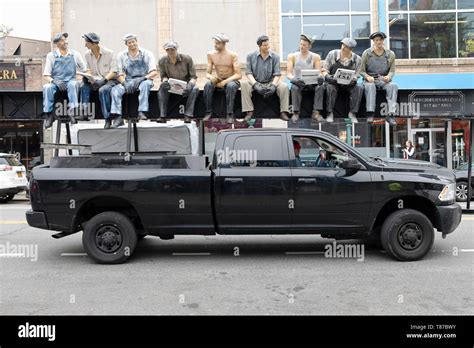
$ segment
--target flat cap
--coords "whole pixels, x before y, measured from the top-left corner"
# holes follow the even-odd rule
[[[303,34],[300,35],[300,40],[302,40],[307,41],[310,45],[313,44],[314,40],[310,39],[307,35]]]
[[[100,38],[96,33],[90,32],[92,33],[87,33],[82,36],[82,38],[83,38],[89,42],[95,43],[99,43],[100,42]]]
[[[379,36],[383,39],[385,39],[387,37],[385,33],[380,31],[378,31],[373,33],[372,33],[369,38],[372,40],[376,37]]]
[[[169,41],[163,45],[163,49],[178,49],[178,43],[177,43],[172,40]]]
[[[356,40],[348,38],[345,38],[339,41],[347,47],[351,49],[355,48],[357,45],[357,44]]]
[[[225,34],[221,33],[219,34],[215,34],[217,35],[212,36],[212,40],[213,39],[217,41],[226,43],[229,42],[229,39]]]
[[[263,42],[270,40],[268,39],[270,38],[266,35],[262,35],[258,37],[256,42],[259,47]]]
[[[131,33],[126,33],[128,34],[124,35],[123,39],[126,43],[128,40],[137,39],[137,36],[136,35]]]
[[[63,36],[66,38],[68,37],[68,33],[62,32],[58,33],[53,37],[53,43],[55,44],[60,41]]]

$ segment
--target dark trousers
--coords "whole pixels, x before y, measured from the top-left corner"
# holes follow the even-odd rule
[[[164,117],[168,116],[168,108],[169,94],[169,89],[162,88],[160,87],[158,94],[158,100],[160,111],[160,117]],[[187,98],[185,110],[184,115],[190,117],[194,117],[194,111],[195,103],[199,93],[199,87],[195,86],[191,91],[188,96],[182,98]]]
[[[334,107],[339,91],[348,91],[350,98],[350,104],[349,111],[353,113],[357,114],[359,109],[363,93],[364,93],[364,88],[361,84],[357,84],[351,87],[347,85],[333,84],[327,84],[326,88],[327,92],[326,109],[328,113],[333,112]]]
[[[226,84],[224,89],[226,97],[226,110],[227,114],[233,114],[234,107],[235,97],[240,86],[240,83],[237,81],[233,81]],[[204,95],[206,111],[206,114],[212,113],[213,96],[216,86],[209,81],[204,87]]]
[[[303,89],[292,83],[291,88],[292,108],[294,113],[299,113],[301,105],[302,97],[302,90],[314,90],[315,92],[314,100],[313,105],[313,111],[319,111],[323,110],[323,101],[325,88],[324,85],[306,85]]]

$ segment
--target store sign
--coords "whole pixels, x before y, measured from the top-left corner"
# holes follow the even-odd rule
[[[25,91],[25,82],[24,65],[21,63],[0,63],[0,91]]]
[[[411,93],[408,97],[409,103],[416,106],[419,111],[419,116],[429,116],[433,117],[440,116],[457,116],[465,114],[465,96],[463,92],[459,91],[417,91]]]

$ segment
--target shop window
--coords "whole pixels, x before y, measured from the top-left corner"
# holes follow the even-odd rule
[[[409,2],[410,10],[413,11],[417,11],[440,10],[448,10],[455,9],[455,1],[451,0],[439,0],[435,1],[419,0],[410,0]]]
[[[407,59],[409,57],[408,38],[408,16],[405,14],[398,14],[389,16],[390,40],[390,48],[395,54],[397,58]]]
[[[458,13],[458,37],[459,57],[474,57],[474,13]]]

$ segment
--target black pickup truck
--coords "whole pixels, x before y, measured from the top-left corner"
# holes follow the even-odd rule
[[[221,131],[217,137],[213,159],[203,155],[136,154],[129,159],[119,154],[54,157],[49,164],[34,168],[30,182],[30,197],[32,208],[26,214],[29,225],[37,228],[58,231],[53,237],[58,238],[83,231],[83,245],[90,257],[101,263],[118,263],[126,261],[132,254],[139,240],[148,234],[170,240],[177,235],[318,234],[323,237],[338,239],[367,239],[378,240],[389,255],[398,260],[409,261],[422,259],[433,246],[435,228],[444,237],[455,230],[461,221],[461,207],[455,203],[455,178],[452,171],[439,166],[426,165],[421,162],[395,162],[377,158],[370,158],[325,132],[300,129],[246,129]]]

